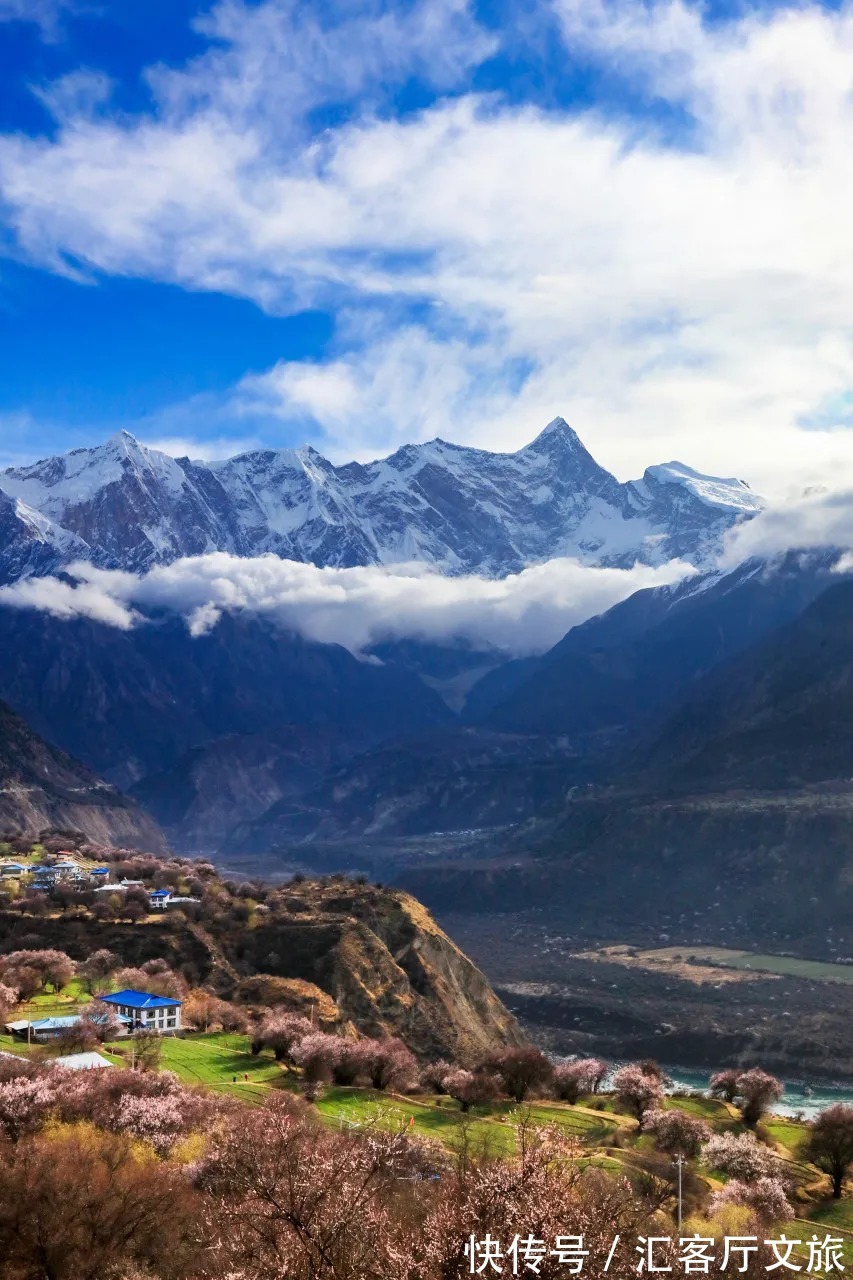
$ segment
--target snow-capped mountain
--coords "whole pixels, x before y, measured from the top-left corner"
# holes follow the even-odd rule
[[[55,562],[86,557],[101,565],[139,571],[183,557],[219,550],[246,557],[268,552],[326,567],[423,561],[445,572],[502,576],[556,556],[576,556],[588,564],[617,566],[663,562],[678,556],[702,565],[711,561],[727,528],[760,510],[761,502],[742,481],[702,476],[679,462],[649,468],[641,480],[624,484],[598,465],[563,418],[556,418],[531,444],[512,454],[493,453],[439,441],[403,447],[384,460],[336,467],[314,449],[254,451],[214,464],[170,457],[122,432],[102,445],[0,472],[0,537],[8,544],[7,524],[40,528]],[[18,575],[51,571],[50,556],[27,558],[17,551],[9,565],[20,564]],[[28,536],[15,525],[14,542]]]
[[[26,577],[46,575],[72,560],[91,554],[85,542],[57,526],[46,516],[28,507],[21,501],[0,490],[0,586]]]

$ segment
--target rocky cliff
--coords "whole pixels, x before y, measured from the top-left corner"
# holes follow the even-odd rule
[[[311,881],[282,890],[279,900],[287,915],[273,907],[272,919],[224,948],[237,965],[313,983],[335,1001],[342,1021],[369,1035],[397,1035],[424,1057],[443,1056],[460,1060],[475,1059],[495,1044],[520,1043],[524,1039],[514,1019],[494,994],[486,978],[443,931],[422,904],[405,892],[335,880],[327,887]]]
[[[39,738],[26,723],[0,702],[0,832],[36,837],[41,830],[52,827],[82,831],[90,840],[121,845],[129,845],[156,852],[164,849],[164,840],[156,824],[133,803],[68,755]]]

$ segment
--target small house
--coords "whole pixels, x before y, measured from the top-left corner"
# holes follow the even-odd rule
[[[130,989],[98,997],[101,1002],[109,1006],[122,1018],[128,1021],[132,1029],[154,1030],[160,1033],[177,1031],[181,1029],[181,1012],[182,1004],[180,1000]]]
[[[57,870],[55,866],[39,865],[31,868],[32,875],[39,885],[52,885],[58,882],[61,877],[61,873]]]
[[[68,861],[59,861],[54,864],[37,866],[32,868],[32,874],[39,883],[51,886],[65,882],[75,882],[85,878],[85,874],[76,862]]]
[[[152,891],[149,895],[149,899],[150,905],[153,910],[165,910],[171,898],[171,891],[167,889],[159,889]]]
[[[42,1018],[31,1023],[31,1032],[32,1038],[41,1043],[58,1038],[65,1032],[79,1023],[80,1019],[79,1015],[66,1015]]]

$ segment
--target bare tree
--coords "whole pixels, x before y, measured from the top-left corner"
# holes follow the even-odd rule
[[[838,1103],[821,1112],[812,1126],[805,1150],[806,1157],[830,1176],[833,1198],[838,1199],[842,1196],[844,1181],[853,1163],[853,1105]]]
[[[547,1057],[539,1050],[531,1046],[508,1049],[504,1051],[490,1056],[483,1065],[498,1077],[506,1093],[517,1103],[523,1102],[531,1091],[550,1085],[553,1075],[553,1066]]]

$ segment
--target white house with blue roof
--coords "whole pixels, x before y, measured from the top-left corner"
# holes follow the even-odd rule
[[[131,989],[126,989],[119,992],[98,997],[101,1002],[110,1006],[123,1019],[128,1021],[133,1029],[153,1030],[160,1033],[177,1031],[181,1029],[181,1001]]]

